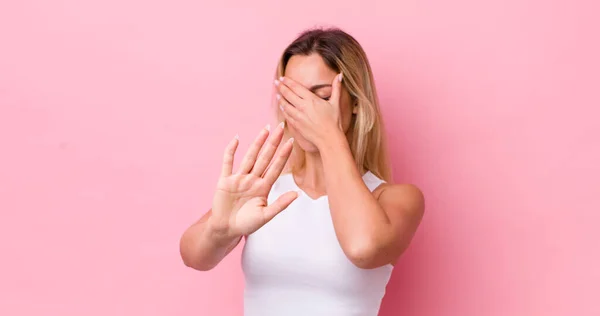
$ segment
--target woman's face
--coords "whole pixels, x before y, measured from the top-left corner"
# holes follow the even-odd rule
[[[337,73],[327,66],[320,55],[314,53],[308,56],[300,55],[295,55],[290,58],[285,69],[285,76],[294,80],[306,88],[310,90],[319,97],[327,100],[331,96],[332,90],[331,85]],[[351,98],[346,88],[342,85],[340,101],[340,112],[344,134],[348,131],[352,120],[353,111],[357,110],[351,103]],[[318,151],[315,145],[309,142],[292,127],[287,125],[291,136],[294,137],[296,144],[300,146],[305,152],[316,152]]]

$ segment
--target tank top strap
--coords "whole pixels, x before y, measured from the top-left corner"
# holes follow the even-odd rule
[[[369,171],[368,171],[363,175],[363,179],[366,185],[372,193],[377,187],[378,187],[382,184],[386,182],[385,181],[379,178]]]

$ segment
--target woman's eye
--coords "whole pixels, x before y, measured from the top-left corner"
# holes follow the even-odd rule
[[[330,98],[330,96],[325,96],[327,97],[321,97],[323,100],[328,101]]]

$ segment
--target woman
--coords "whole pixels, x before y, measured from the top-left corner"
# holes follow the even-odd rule
[[[232,173],[234,154],[238,145],[237,135],[227,147],[211,210],[185,231],[181,239],[181,254],[185,265],[198,270],[208,270],[214,267],[245,237],[242,265],[245,276],[244,316],[290,315],[315,316],[377,315],[393,265],[409,244],[423,216],[424,202],[420,190],[410,184],[389,184],[390,171],[387,165],[382,123],[372,73],[364,51],[355,39],[339,29],[314,29],[302,33],[283,53],[274,85],[278,105],[277,112],[282,123],[271,131],[268,126],[260,132],[243,159],[238,171]]]

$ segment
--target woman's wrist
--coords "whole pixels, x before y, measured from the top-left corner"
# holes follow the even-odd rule
[[[333,150],[334,151],[346,148],[349,148],[349,145],[345,135],[342,131],[336,128],[330,132],[325,134],[325,136],[320,138],[319,142],[315,143],[315,147],[316,146],[320,153],[322,153]]]
[[[205,232],[205,236],[214,244],[218,247],[225,247],[229,245],[241,237],[236,235],[232,234],[227,219],[218,219],[214,215],[209,217],[208,221],[206,223]]]

